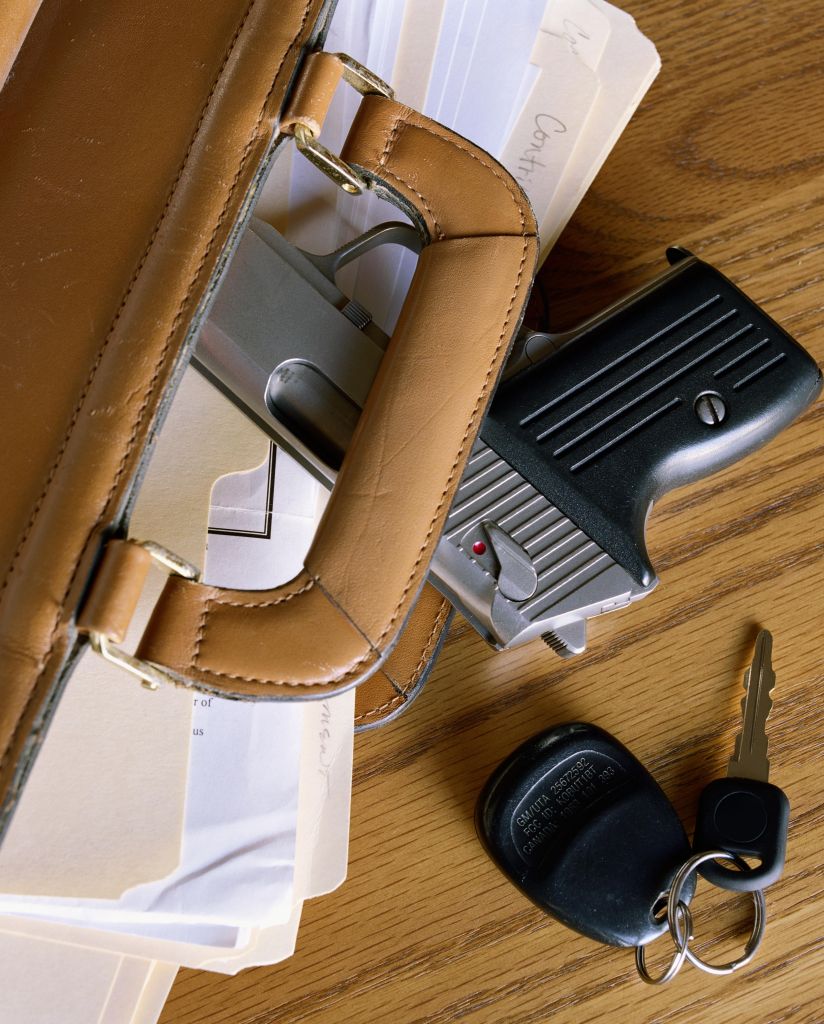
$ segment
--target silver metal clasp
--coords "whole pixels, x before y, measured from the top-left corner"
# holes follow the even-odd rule
[[[104,659],[140,679],[143,686],[151,690],[157,690],[162,683],[177,684],[178,680],[163,670],[130,654],[116,645],[106,636],[99,632],[89,632],[89,639],[92,649]],[[154,563],[168,570],[171,575],[176,575],[197,582],[200,578],[200,571],[193,565],[161,545],[151,540],[141,541],[130,541],[147,551]]]
[[[297,147],[306,158],[338,185],[341,189],[350,194],[359,195],[368,187],[368,182],[343,160],[319,142],[313,129],[307,124],[299,122],[294,125],[294,135]],[[343,66],[343,80],[363,95],[372,94],[381,95],[390,99],[394,99],[394,92],[388,84],[349,55],[342,53],[335,54]]]

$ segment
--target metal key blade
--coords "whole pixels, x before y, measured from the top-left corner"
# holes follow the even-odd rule
[[[767,782],[769,773],[768,744],[766,732],[766,722],[772,708],[771,693],[775,684],[775,676],[771,664],[772,636],[768,631],[762,629],[757,636],[753,661],[745,675],[744,686],[746,693],[742,701],[743,723],[735,743],[735,755],[730,759],[727,776],[751,779]]]

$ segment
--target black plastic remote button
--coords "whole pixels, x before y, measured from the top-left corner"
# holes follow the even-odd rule
[[[661,894],[668,888],[675,873],[692,851],[676,811],[651,775],[625,747],[601,728],[576,722],[553,728],[534,737],[513,752],[490,777],[478,799],[476,818],[477,833],[491,858],[510,880],[541,908],[577,932],[614,946],[636,946],[649,942],[666,930],[666,920],[656,919]],[[685,898],[690,899],[694,887],[687,887]]]

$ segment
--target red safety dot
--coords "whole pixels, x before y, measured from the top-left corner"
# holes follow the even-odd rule
[[[473,552],[477,555],[483,555],[486,551],[486,544],[482,541],[476,541],[472,547]]]

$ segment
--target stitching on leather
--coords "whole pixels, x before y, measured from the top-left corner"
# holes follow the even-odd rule
[[[301,588],[271,601],[260,604],[252,602],[237,602],[217,597],[211,597],[206,600],[199,619],[199,623],[190,663],[194,666],[198,665],[202,643],[205,637],[205,633],[208,617],[214,605],[227,606],[237,608],[264,608],[273,607],[287,602],[293,598],[306,592],[314,586],[316,580],[310,579]]]
[[[0,589],[0,600],[9,581],[67,447],[87,395],[106,349],[165,218],[214,95],[236,44],[257,0],[251,0],[229,44],[222,63],[202,109],[182,162],[155,227],[131,279],[108,333],[95,360],[46,483],[19,543]],[[269,89],[241,158],[237,172],[229,188],[223,208],[200,263],[181,303],[150,382],[133,431],[100,515],[88,535],[89,540],[98,528],[127,463],[142,424],[142,420],[184,309],[206,262],[256,138],[270,99],[287,58],[300,38],[309,15],[313,0],[306,0],[303,16],[291,44],[285,51],[276,69]],[[63,605],[76,579],[80,566],[78,562],[61,599],[47,650],[40,663],[41,668],[0,759],[0,774],[7,763],[18,736],[27,712],[36,694],[40,681],[57,643]]]
[[[386,166],[387,160],[393,149],[401,130],[406,124],[400,116],[394,122],[392,130],[388,136],[378,162],[378,166],[389,176],[407,187],[419,198],[424,209],[429,214],[438,239],[444,241],[445,235],[432,208],[421,192],[416,189],[407,181],[400,178]]]
[[[78,401],[74,407],[67,431],[62,441],[55,460],[51,467],[42,491],[36,502],[31,516],[20,539],[0,588],[0,596],[4,592],[13,574],[17,561],[38,517],[40,510],[67,448],[88,393],[109,343],[150,252],[168,210],[188,161],[212,98],[237,41],[256,1],[251,0],[237,29],[231,40],[223,61],[202,109],[183,159],[155,226],[119,305],[109,330],[97,354]]]
[[[524,210],[511,180],[499,168],[496,164],[490,162],[454,138],[448,139],[424,125],[402,120],[398,118],[395,123],[379,160],[379,166],[386,170],[385,163],[402,130],[411,129],[426,133],[441,141],[444,141],[466,154],[492,173],[505,187],[518,211],[521,224],[521,233],[526,237]],[[406,186],[421,199],[439,231],[438,223],[433,212],[423,196],[408,182],[389,171],[392,177]],[[445,237],[442,231],[440,235],[441,241]]]
[[[382,712],[389,710],[407,699],[406,695],[402,694],[395,697],[390,701],[354,717],[355,722],[361,721],[367,718],[378,715]]]
[[[405,696],[406,692],[390,672],[390,670],[384,665],[381,669],[380,673],[375,674],[382,674],[390,685],[397,695]]]
[[[521,222],[522,232],[526,238],[524,209],[518,198],[517,192],[513,188],[509,179],[503,175],[496,165],[484,159],[470,149],[454,139],[448,139],[451,145],[465,153],[491,172],[505,187],[518,211]],[[404,122],[403,127],[424,132],[430,135],[445,142],[444,137],[424,125],[410,122]]]
[[[374,646],[379,646],[391,629],[398,617],[424,554],[469,437],[489,389],[489,382],[505,337],[514,303],[519,290],[528,251],[525,216],[523,208],[501,174],[492,166],[452,140],[445,140],[467,153],[490,170],[504,183],[518,210],[524,242],[524,247],[512,296],[507,309],[504,323],[481,390],[445,487],[420,551],[394,613]],[[312,684],[285,680],[262,679],[201,667],[200,671],[211,676],[270,686],[301,686],[340,683],[358,673],[359,668],[375,653],[373,647],[347,670]],[[254,602],[234,602],[217,598],[208,600],[201,616],[195,646],[198,659],[209,619],[212,604],[251,608],[270,607],[291,599],[297,592],[261,605]],[[420,127],[397,121],[384,148],[384,159],[388,159],[402,129],[406,127]],[[428,209],[426,201],[409,182],[396,175],[384,166],[383,170],[388,172],[422,199]],[[438,139],[444,138],[429,129],[420,128]]]
[[[313,682],[267,679],[224,672],[207,667],[200,667],[200,671],[207,675],[223,678],[239,680],[264,686],[312,686],[340,682],[352,675],[372,656],[378,661],[380,653],[368,640],[343,608],[339,606],[325,590],[319,580],[313,577],[300,589],[271,601],[260,604],[253,602],[239,602],[218,598],[211,598],[207,601],[200,618],[194,665],[199,657],[210,610],[213,605],[255,609],[275,606],[286,602],[310,589],[313,585],[317,585],[327,599],[346,620],[355,632],[363,638],[369,649],[344,673]]]
[[[299,589],[276,599],[262,603],[253,602],[240,602],[218,597],[209,597],[208,603],[222,607],[245,608],[262,608],[273,607],[287,602],[293,598],[309,590],[314,586],[316,582],[314,578],[310,578],[310,580]]]
[[[277,680],[273,679],[260,679],[255,677],[225,672],[207,668],[201,670],[206,676],[228,679],[269,686],[312,687],[342,682],[351,677],[361,674],[361,667],[371,658],[377,658],[376,654],[371,648],[356,661],[342,674],[313,681],[298,681],[290,679]]]
[[[199,620],[196,643],[194,647],[192,664],[197,665],[208,622],[208,617],[214,605],[242,608],[256,609],[272,607],[284,603],[316,586],[334,609],[341,615],[356,634],[362,638],[369,649],[355,665],[361,665],[372,653],[378,660],[381,654],[348,613],[323,586],[318,578],[311,576],[309,582],[298,590],[281,596],[272,601],[262,603],[254,602],[239,602],[224,598],[214,597],[207,599]],[[337,682],[350,674],[352,668],[343,675],[329,677],[314,684],[284,680],[272,680],[224,673],[206,666],[198,666],[203,673],[221,677],[238,679],[263,685],[288,685],[301,686]]]
[[[400,702],[408,699],[409,694],[419,680],[423,670],[430,660],[432,652],[444,627],[446,619],[449,613],[449,603],[443,599],[434,621],[433,626],[423,650],[420,660],[412,673],[408,678],[406,687],[400,691],[399,695],[388,702],[355,716],[355,721],[361,721],[372,716],[376,716],[392,708]],[[397,682],[389,675],[388,671],[384,669],[385,674],[393,686],[398,686]]]
[[[387,158],[393,148],[403,122],[402,116],[398,116],[394,121],[392,130],[387,138],[378,162],[381,167],[385,166]]]
[[[345,619],[355,633],[360,636],[369,648],[379,657],[381,652],[375,647],[371,643],[369,638],[347,611],[333,596],[323,585],[317,576],[312,576],[319,589],[329,602]]]
[[[440,225],[434,212],[424,196],[406,180],[400,177],[386,167],[382,167],[381,173],[404,185],[418,197],[422,205],[430,217],[438,240],[443,241],[446,236]]]
[[[515,287],[508,309],[505,322],[491,362],[487,371],[482,389],[461,442],[460,447],[426,535],[407,582],[401,595],[400,601],[387,625],[375,642],[377,647],[384,640],[398,618],[406,596],[411,587],[448,494],[450,487],[463,456],[470,433],[474,436],[474,429],[480,409],[485,407],[490,382],[500,350],[503,345],[511,313],[521,281],[528,251],[527,238],[524,234],[524,244]]]
[[[445,501],[458,466],[461,462],[468,438],[472,432],[480,411],[485,406],[491,377],[495,368],[499,352],[503,346],[515,301],[519,290],[528,253],[528,246],[524,208],[517,198],[516,194],[501,173],[490,164],[451,138],[447,139],[428,128],[404,122],[402,127],[411,127],[425,132],[440,140],[447,141],[456,148],[464,152],[487,168],[504,184],[518,212],[523,240],[523,250],[514,288],[506,313],[503,326],[480,392],[440,499],[418,555],[394,613],[375,643],[378,647],[391,630],[401,611],[407,594],[412,585]],[[398,181],[414,191],[413,185],[394,174]],[[393,130],[391,134],[393,147],[401,132]],[[388,160],[390,153],[385,146],[383,159]]]
[[[403,692],[406,696],[418,681],[423,670],[430,660],[432,652],[443,629],[449,610],[449,604],[444,600],[435,619],[432,630],[428,638],[420,659],[409,680],[406,688]]]
[[[429,635],[424,645],[420,659],[411,673],[407,676],[405,686],[398,682],[394,675],[390,674],[388,667],[383,667],[383,674],[402,697],[408,697],[418,682],[422,673],[429,661],[444,625],[444,621],[448,614],[449,604],[443,598],[436,615]]]

